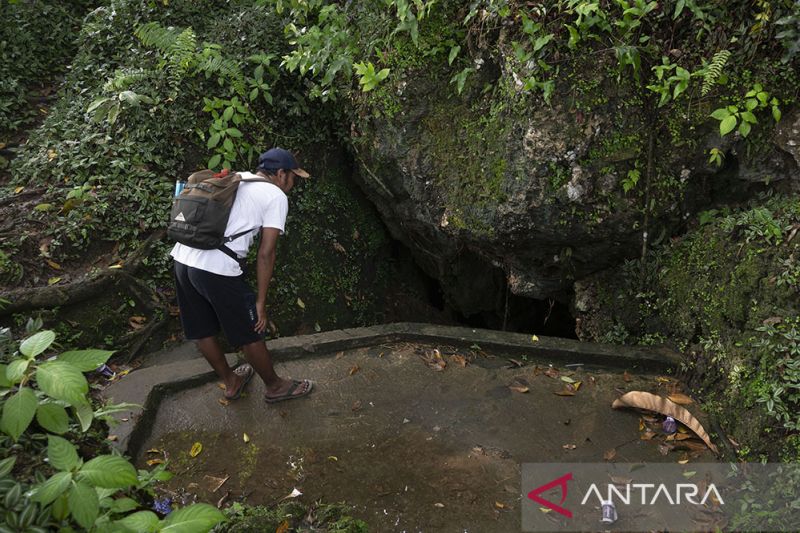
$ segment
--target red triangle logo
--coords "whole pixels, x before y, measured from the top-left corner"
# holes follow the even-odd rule
[[[573,479],[571,473],[569,473],[535,489],[528,493],[528,498],[539,504],[560,514],[568,518],[572,518],[572,512],[565,508],[561,507],[566,499],[568,490],[567,482]],[[541,497],[540,494],[549,490],[557,486],[561,486],[561,500],[558,505]]]

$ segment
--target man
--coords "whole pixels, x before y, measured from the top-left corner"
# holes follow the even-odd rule
[[[249,229],[253,230],[226,244],[240,258],[245,256],[259,231],[261,236],[257,257],[257,291],[255,295],[246,282],[240,265],[231,257],[218,249],[202,250],[177,243],[172,251],[181,321],[187,339],[195,340],[199,349],[225,385],[225,399],[238,399],[256,371],[266,386],[265,401],[270,403],[306,396],[312,389],[312,381],[283,379],[277,375],[263,339],[267,324],[266,305],[268,287],[273,274],[278,236],[283,234],[288,208],[287,195],[298,177],[308,178],[309,174],[300,168],[292,154],[280,148],[273,148],[260,155],[256,174],[241,172],[243,178],[262,177],[269,181],[240,182],[224,235],[234,235]],[[240,365],[235,370],[230,368],[216,336],[221,327],[231,345],[241,348],[249,364]]]

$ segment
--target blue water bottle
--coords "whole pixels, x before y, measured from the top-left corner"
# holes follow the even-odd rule
[[[177,197],[180,195],[184,188],[187,182],[184,180],[177,179],[175,183],[175,191],[174,196]]]

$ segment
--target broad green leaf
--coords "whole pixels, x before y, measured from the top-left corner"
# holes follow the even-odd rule
[[[73,484],[68,497],[68,506],[71,513],[76,522],[87,530],[91,529],[99,513],[99,503],[96,491],[93,487],[80,481]]]
[[[234,146],[232,140],[229,138],[225,138],[223,142],[223,147],[226,152],[231,152],[234,150]]]
[[[122,403],[118,404],[109,404],[102,407],[94,411],[94,417],[100,417],[107,416],[111,414],[122,412],[127,412],[138,409],[142,407],[140,404],[128,403]]]
[[[26,359],[15,359],[9,364],[5,370],[5,376],[6,380],[13,384],[19,383],[24,375],[30,363],[30,361]]]
[[[0,387],[6,388],[10,388],[14,384],[7,376],[8,365],[4,364],[0,364]]]
[[[35,394],[30,387],[22,387],[18,392],[6,400],[0,422],[0,428],[4,432],[9,435],[16,441],[29,425],[33,419],[37,408],[38,402]]]
[[[51,508],[52,516],[57,520],[61,521],[65,520],[69,516],[68,499],[68,494],[65,492],[56,497],[52,504]],[[67,483],[67,487],[70,485]],[[68,482],[70,481],[68,478]]]
[[[213,169],[217,168],[221,160],[221,155],[219,154],[215,154],[215,155],[211,157],[208,163],[208,168]]]
[[[772,115],[775,121],[775,122],[779,122],[781,119],[781,113],[780,109],[776,106],[772,106]]]
[[[43,403],[38,406],[36,414],[36,419],[39,425],[46,430],[52,433],[59,434],[63,434],[69,430],[69,418],[65,409],[60,405],[53,403]]]
[[[391,69],[385,68],[378,72],[376,76],[379,81],[381,81],[385,80],[388,76],[390,72],[390,70]]]
[[[748,136],[751,130],[751,124],[747,122],[743,121],[739,126],[739,130],[740,134],[744,137]]]
[[[32,497],[33,500],[46,505],[52,502],[67,490],[70,484],[72,477],[71,473],[67,472],[58,472],[47,480],[40,486],[36,490]]]
[[[460,45],[454,45],[456,46],[452,46],[449,55],[448,60],[448,64],[452,65],[453,62],[457,56],[461,49]]]
[[[88,384],[81,371],[71,364],[67,362],[57,360],[44,363],[39,366],[36,373],[36,379],[40,389],[52,398],[64,401],[73,406],[82,405],[87,403]]]
[[[114,500],[111,506],[112,512],[119,513],[126,513],[131,511],[139,507],[139,503],[131,498],[122,498]]]
[[[207,531],[217,524],[225,520],[224,516],[219,510],[212,506],[207,504],[196,504],[176,510],[170,513],[162,523],[161,532],[176,533],[194,533],[202,531]]]
[[[741,114],[741,118],[745,121],[749,123],[754,124],[758,122],[754,114],[748,111],[743,111]]]
[[[132,531],[146,533],[152,532],[157,530],[159,525],[159,518],[154,512],[148,511],[139,511],[115,522],[115,524],[118,524]]]
[[[720,135],[723,136],[727,134],[733,130],[736,126],[737,120],[735,116],[731,115],[722,120],[720,124]]]
[[[116,103],[109,109],[107,117],[109,124],[113,125],[116,121],[118,117],[121,110],[119,103]]]
[[[81,425],[81,431],[86,432],[90,428],[94,415],[93,411],[90,405],[88,403],[84,404],[81,404],[74,407],[75,414],[79,421]]]
[[[114,352],[104,350],[90,349],[88,350],[80,350],[64,352],[57,357],[57,361],[65,361],[71,364],[82,372],[87,372],[95,370],[99,367],[107,362],[110,357]]]
[[[89,461],[82,466],[79,471],[79,477],[86,480],[96,486],[106,488],[126,488],[137,483],[138,480],[136,471],[130,463],[122,457],[110,455],[101,455]]]
[[[235,111],[236,110],[232,107],[227,107],[223,113],[223,120],[227,121],[231,119]]]
[[[240,138],[244,135],[242,133],[239,129],[235,128],[228,128],[226,131],[227,135],[234,138]]]
[[[251,101],[256,99],[258,95],[258,88],[253,88],[250,93],[249,96],[249,98]]]
[[[9,474],[13,468],[16,460],[16,456],[11,456],[7,458],[0,461],[0,479],[3,478]]]
[[[30,359],[35,357],[45,351],[52,343],[55,339],[55,332],[48,330],[41,331],[24,340],[20,346],[19,351],[24,355]]]
[[[221,138],[219,133],[213,133],[209,138],[207,144],[207,148],[211,149],[212,148],[216,147],[219,143],[220,139]]]
[[[63,471],[69,471],[79,464],[80,460],[75,447],[70,441],[60,437],[52,435],[48,435],[48,441],[47,456],[50,463],[54,468]]]
[[[730,116],[730,112],[726,109],[724,108],[720,108],[716,110],[710,115],[711,117],[721,121]]]

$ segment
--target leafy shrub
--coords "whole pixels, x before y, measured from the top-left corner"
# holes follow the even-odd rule
[[[89,385],[83,373],[93,371],[106,362],[112,352],[97,350],[70,351],[53,356],[49,353],[56,334],[46,329],[24,340],[16,353],[0,366],[0,392],[2,396],[2,415],[0,429],[4,434],[0,446],[8,457],[0,463],[0,492],[4,492],[5,527],[13,529],[33,528],[37,530],[76,527],[86,530],[109,531],[159,531],[166,528],[199,531],[207,530],[225,518],[216,508],[203,504],[192,505],[172,512],[163,520],[151,511],[138,510],[142,505],[135,499],[139,490],[145,490],[156,481],[169,479],[163,468],[150,472],[138,471],[125,458],[114,454],[102,454],[91,458],[81,457],[77,443],[89,429],[96,418],[103,418],[119,409],[130,409],[129,405],[106,406],[94,410],[88,395]],[[17,469],[19,474],[32,469],[26,480],[9,477],[18,461],[26,463]]]

